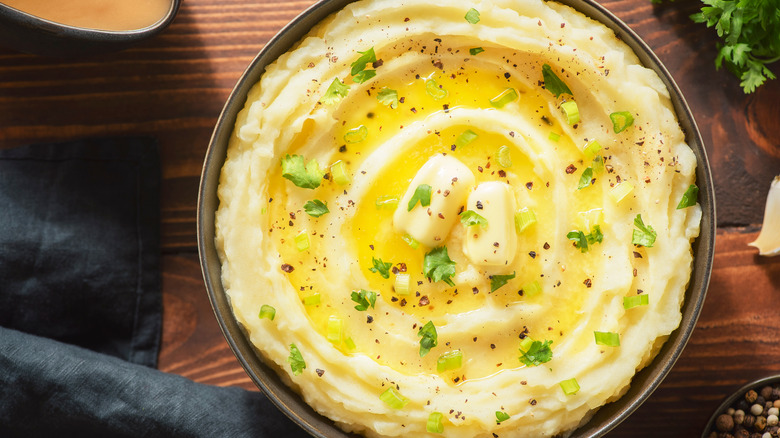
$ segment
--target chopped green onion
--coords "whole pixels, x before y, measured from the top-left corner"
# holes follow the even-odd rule
[[[363,70],[359,72],[359,73],[352,77],[353,82],[358,83],[363,83],[372,78],[376,76],[376,70]]]
[[[351,182],[351,178],[347,171],[345,162],[341,160],[337,160],[330,168],[333,181],[340,185],[346,185]]]
[[[400,273],[396,275],[394,281],[394,286],[395,292],[399,295],[409,295],[410,291],[410,274]]]
[[[401,409],[410,401],[398,392],[395,388],[391,386],[380,395],[379,398],[390,407],[393,409]]]
[[[353,339],[350,337],[349,337],[344,340],[344,343],[347,350],[351,352],[356,350],[356,346]]]
[[[519,359],[525,366],[537,366],[543,363],[549,362],[553,356],[550,346],[553,341],[547,339],[543,342],[529,339],[531,337],[527,337],[521,341],[521,346],[520,351],[521,355]]]
[[[478,23],[480,20],[480,13],[476,9],[472,8],[466,13],[465,18],[469,23],[474,24]]]
[[[498,164],[504,168],[508,168],[512,166],[511,151],[509,147],[503,144],[498,150],[497,156]]]
[[[560,382],[560,386],[566,395],[575,395],[579,391],[580,387],[575,377],[570,379],[566,380]]]
[[[365,125],[361,125],[357,127],[349,130],[343,136],[344,140],[348,143],[357,143],[361,142],[367,138],[368,130]]]
[[[657,234],[649,224],[645,225],[641,217],[641,214],[637,214],[634,220],[634,225],[638,228],[633,230],[632,237],[632,244],[639,246],[652,247],[656,240]]]
[[[304,360],[300,351],[295,344],[290,344],[290,354],[288,358],[288,364],[290,362],[291,370],[295,376],[300,375],[306,367],[306,364]]]
[[[509,103],[512,102],[518,98],[518,92],[513,88],[507,88],[494,98],[490,99],[490,103],[493,107],[498,108],[502,108]]]
[[[520,345],[520,349],[524,351],[528,351],[533,344],[534,340],[529,336],[527,336],[521,340]]]
[[[431,433],[442,433],[444,429],[442,422],[442,413],[438,412],[433,412],[429,415],[426,426],[426,430]]]
[[[581,190],[582,189],[590,186],[593,180],[593,170],[590,166],[583,171],[583,172],[579,181],[578,185],[577,190]]]
[[[626,181],[624,181],[614,186],[610,191],[609,195],[617,204],[626,197],[634,189],[633,185]]]
[[[321,302],[321,295],[318,293],[316,293],[311,295],[304,298],[303,302],[305,306],[315,306],[320,304]]]
[[[448,96],[448,91],[437,84],[434,79],[430,79],[426,81],[426,91],[433,99],[438,100],[442,100]]]
[[[275,308],[269,305],[264,304],[263,306],[262,304],[259,314],[259,318],[264,319],[262,318],[266,318],[270,320],[274,320],[276,312]]]
[[[580,118],[578,106],[575,101],[567,101],[562,103],[561,103],[560,107],[563,113],[566,117],[568,125],[573,125],[579,122]]]
[[[460,220],[463,225],[467,227],[478,225],[483,229],[487,227],[488,223],[487,219],[480,215],[476,212],[472,210],[466,210],[460,214]]]
[[[419,200],[420,205],[423,207],[429,206],[431,202],[431,195],[432,187],[427,184],[420,184],[415,190],[407,205],[407,211],[411,211]]]
[[[384,195],[376,198],[375,203],[377,209],[390,210],[394,210],[397,206],[399,201],[398,197],[391,195]]]
[[[343,98],[347,96],[349,90],[349,86],[341,82],[339,78],[335,78],[332,82],[321,99],[322,103],[329,105],[334,104],[338,102]]]
[[[696,205],[699,188],[695,185],[691,184],[682,197],[679,203],[675,209],[681,209]]]
[[[557,142],[560,140],[561,136],[560,134],[554,132],[550,132],[548,136],[548,139],[552,141]]]
[[[583,150],[584,155],[587,159],[591,159],[595,157],[597,153],[601,150],[602,147],[598,141],[594,139],[587,142]]]
[[[645,306],[649,304],[649,296],[646,294],[639,294],[637,295],[624,297],[623,302],[624,309],[629,309],[640,306]]]
[[[536,218],[535,213],[532,209],[526,207],[515,213],[515,226],[517,233],[521,233],[527,228],[537,222]]]
[[[516,278],[516,271],[511,274],[503,275],[492,275],[488,278],[490,278],[491,289],[491,293],[495,291],[503,286],[510,280]]]
[[[341,343],[343,335],[344,321],[340,318],[334,315],[330,315],[327,324],[327,339],[331,342],[337,344]]]
[[[470,55],[474,56],[482,52],[484,52],[484,49],[481,47],[473,47],[475,48],[470,48],[469,51]]]
[[[593,172],[595,176],[596,175],[603,173],[605,169],[604,160],[602,156],[600,155],[596,155],[593,160],[591,167],[593,168]]]
[[[594,331],[595,341],[597,345],[602,345],[606,346],[615,347],[620,346],[619,334],[612,332],[606,332]]]
[[[467,129],[459,135],[455,142],[455,147],[461,148],[466,146],[475,140],[479,136],[473,130]]]
[[[397,90],[391,89],[385,87],[378,92],[377,97],[379,102],[393,109],[397,108],[399,101],[398,94]]]
[[[538,280],[535,280],[523,286],[522,290],[524,296],[529,297],[533,297],[540,294],[542,292],[542,288]]]
[[[542,68],[542,71],[544,83],[544,87],[553,94],[557,99],[560,95],[565,93],[571,95],[573,94],[569,88],[553,71],[550,65],[545,63]]]
[[[294,239],[296,246],[299,252],[301,252],[310,249],[310,243],[308,233],[305,229],[300,234],[296,235]]]
[[[461,368],[462,364],[463,354],[461,350],[452,350],[441,355],[437,360],[437,372],[441,373],[443,372]]]
[[[308,214],[313,217],[319,217],[330,212],[329,211],[327,204],[320,200],[316,199],[308,201],[304,204],[304,211]]]
[[[419,247],[419,242],[418,242],[413,238],[407,234],[406,234],[401,238],[413,249],[418,249]]]
[[[377,259],[377,258],[372,257],[372,261],[373,267],[368,270],[374,273],[379,273],[383,278],[388,279],[389,277],[389,271],[392,266],[392,262],[383,262],[381,258]]]
[[[420,337],[420,346],[419,353],[420,357],[423,357],[429,353],[431,349],[438,345],[438,338],[436,329],[432,321],[428,321],[427,323],[418,330],[418,337]]]
[[[496,411],[495,413],[496,419],[496,423],[499,424],[504,421],[510,420],[510,416],[505,412],[501,411]]]
[[[633,125],[634,118],[630,112],[626,111],[622,111],[620,112],[614,112],[610,114],[610,118],[613,124],[613,129],[615,133],[619,133],[629,127]]]

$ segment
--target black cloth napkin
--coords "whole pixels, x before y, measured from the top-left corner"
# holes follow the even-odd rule
[[[276,409],[264,395],[237,388],[223,388],[200,384],[155,369],[160,341],[162,304],[159,267],[159,160],[155,141],[144,138],[79,141],[0,150],[0,437],[279,437],[304,437],[308,435]]]

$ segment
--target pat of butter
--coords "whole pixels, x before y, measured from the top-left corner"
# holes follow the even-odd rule
[[[487,220],[487,225],[484,229],[479,225],[469,226],[466,232],[466,238],[464,242],[464,252],[472,264],[480,266],[503,266],[511,264],[515,256],[517,245],[517,238],[514,228],[515,199],[509,186],[502,182],[493,181],[480,184],[468,197],[467,209],[475,212]]]
[[[429,247],[434,247],[442,245],[452,227],[459,218],[458,214],[461,206],[465,203],[469,191],[475,183],[475,178],[472,172],[461,162],[455,158],[450,156],[440,154],[432,157],[423,165],[412,180],[406,192],[398,205],[393,217],[394,228],[399,232],[408,234],[417,241]],[[409,212],[408,205],[418,187],[424,184],[431,186],[431,194],[430,205],[424,207],[418,201]]]

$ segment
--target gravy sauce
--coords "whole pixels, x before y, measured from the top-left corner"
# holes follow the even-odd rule
[[[167,14],[172,4],[172,0],[0,0],[4,4],[37,17],[62,24],[83,28],[114,31],[126,31],[140,29],[153,25]]]

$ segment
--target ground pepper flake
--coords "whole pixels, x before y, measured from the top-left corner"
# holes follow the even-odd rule
[[[281,265],[281,268],[284,272],[289,273],[293,272],[294,271],[294,267],[291,265],[286,263]]]

